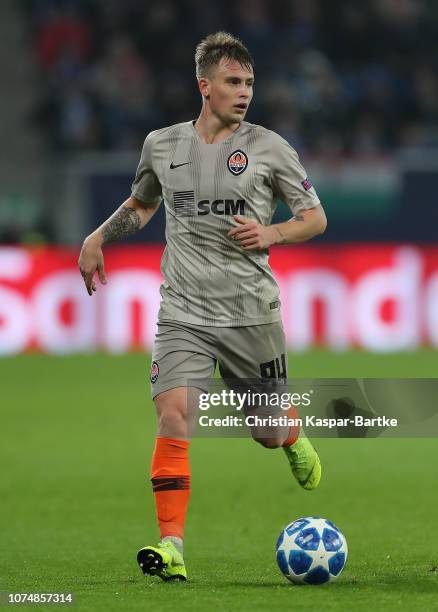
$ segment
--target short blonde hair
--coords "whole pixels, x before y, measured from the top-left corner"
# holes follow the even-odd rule
[[[197,45],[195,54],[196,74],[197,78],[203,78],[207,77],[212,66],[219,64],[220,60],[224,58],[237,61],[245,68],[254,68],[254,61],[248,50],[240,39],[224,31],[219,31],[206,37]]]

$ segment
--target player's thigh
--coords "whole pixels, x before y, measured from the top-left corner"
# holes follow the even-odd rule
[[[159,324],[152,355],[151,374],[151,393],[157,409],[158,423],[158,435],[165,437],[188,437],[192,426],[190,416],[195,414],[197,408],[199,393],[208,391],[209,381],[213,376],[216,362],[209,335],[190,326],[176,322]]]
[[[275,447],[280,440],[284,440],[287,435],[288,430],[286,426],[273,424],[273,420],[286,415],[280,401],[287,392],[286,384],[287,378],[287,354],[285,336],[281,322],[276,323],[238,328],[230,328],[222,337],[218,359],[221,374],[228,386],[237,392],[244,393],[250,392],[251,399],[244,409],[247,417],[251,417],[250,423],[255,423],[249,427],[253,438],[268,446]]]
[[[218,359],[220,371],[224,379],[256,379],[287,380],[287,355],[285,335],[281,321],[270,324],[229,328],[221,328],[220,341],[218,349]]]

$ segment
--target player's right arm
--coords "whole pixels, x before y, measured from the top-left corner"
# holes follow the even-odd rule
[[[107,280],[104,269],[104,259],[102,249],[103,245],[123,239],[135,233],[147,224],[159,207],[159,202],[145,203],[135,197],[131,196],[99,227],[84,240],[78,262],[79,268],[89,295],[96,291],[96,284],[93,278],[97,271],[101,284],[106,284]]]
[[[100,280],[103,284],[107,283],[104,267],[104,260],[102,250],[102,246],[110,242],[121,240],[137,232],[148,223],[158,208],[162,198],[162,192],[160,183],[155,173],[152,161],[153,140],[154,132],[151,132],[145,139],[140,160],[132,187],[131,195],[104,223],[85,239],[81,251],[78,264],[89,295],[96,291],[96,285],[93,278],[97,271]]]

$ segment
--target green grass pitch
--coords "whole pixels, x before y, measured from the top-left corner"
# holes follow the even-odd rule
[[[147,469],[154,440],[155,418],[148,388],[149,358],[138,354],[116,357],[101,354],[69,357],[25,356],[0,360],[1,396],[1,502],[0,591],[29,592],[75,592],[75,610],[314,610],[438,610],[437,440],[429,439],[317,440],[323,466],[323,481],[315,492],[302,491],[293,481],[281,451],[267,450],[246,439],[195,439],[191,445],[192,491],[186,534],[185,554],[190,582],[169,584],[142,576],[134,560],[138,547],[158,541]],[[346,534],[350,554],[345,571],[336,583],[320,587],[296,587],[284,579],[276,567],[274,545],[279,532],[291,520],[308,514],[324,516],[334,521]],[[290,357],[290,369],[297,376],[349,376],[436,377],[437,352],[425,351],[402,355],[334,354],[321,350]]]

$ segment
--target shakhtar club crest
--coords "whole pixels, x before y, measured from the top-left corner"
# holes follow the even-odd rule
[[[150,379],[152,384],[153,384],[157,381],[159,374],[159,367],[157,362],[155,360],[151,365],[151,370]]]
[[[247,167],[248,163],[248,158],[246,154],[241,150],[236,150],[228,156],[227,164],[228,168],[233,175],[239,175],[244,172]]]

